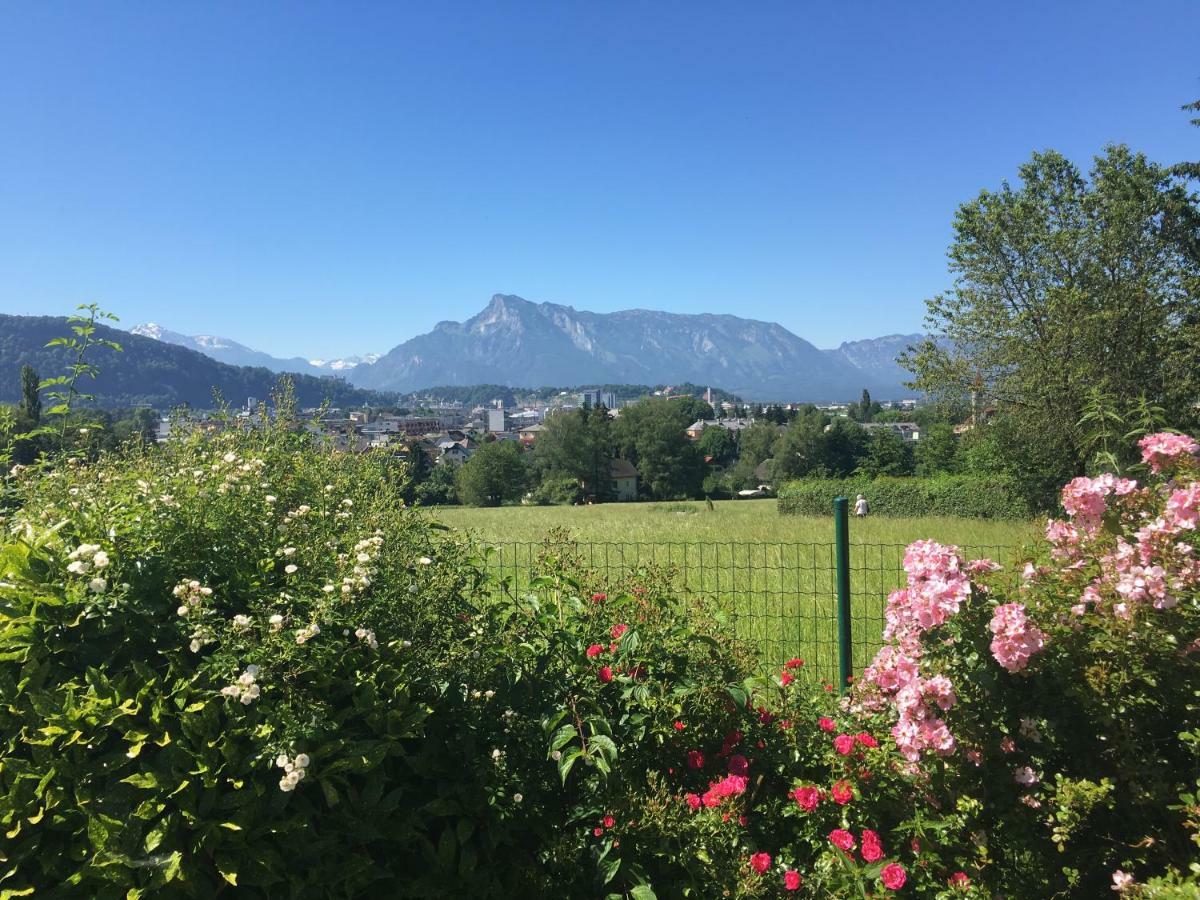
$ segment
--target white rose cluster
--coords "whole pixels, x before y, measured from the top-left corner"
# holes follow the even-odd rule
[[[204,613],[203,601],[212,595],[212,589],[202,585],[199,581],[185,579],[175,586],[172,591],[173,596],[181,602],[176,611],[178,616],[185,619],[196,619]],[[206,644],[211,643],[215,640],[205,626],[197,622],[191,636],[189,649],[196,654]]]
[[[285,773],[281,778],[279,784],[280,789],[285,792],[291,792],[306,775],[306,771],[310,764],[310,760],[307,754],[299,753],[293,759],[282,753],[276,759],[276,766],[283,769]]]
[[[222,688],[221,694],[238,700],[244,705],[248,705],[260,696],[260,686],[255,682],[260,671],[258,665],[248,665],[234,683]]]
[[[242,631],[246,630],[252,625],[252,618],[244,614],[238,614],[232,617],[232,624],[235,630]]]
[[[68,555],[69,562],[66,570],[72,574],[83,575],[106,568],[110,561],[108,555],[98,544],[83,543]]]
[[[346,595],[363,590],[370,586],[372,577],[376,573],[371,565],[377,557],[383,542],[382,536],[377,533],[372,536],[356,543],[353,548],[355,564],[350,574],[343,577],[341,587],[341,594]]]
[[[297,630],[295,634],[295,640],[297,645],[302,645],[320,633],[320,627],[314,622],[303,628]]]
[[[379,645],[374,630],[358,627],[354,633],[356,638],[364,643],[372,649],[378,649]]]
[[[185,618],[201,610],[202,605],[204,600],[212,595],[212,589],[202,585],[198,580],[183,580],[173,588],[172,593],[175,598],[182,601],[177,610],[177,615]]]

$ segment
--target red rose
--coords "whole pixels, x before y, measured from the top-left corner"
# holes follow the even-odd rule
[[[699,810],[702,804],[700,796],[694,793],[690,793],[685,796],[685,800],[690,808],[694,811]]]
[[[841,780],[832,785],[831,794],[834,801],[840,805],[844,805],[850,802],[853,798],[853,789],[849,782]]]
[[[704,754],[698,750],[691,750],[687,752],[687,763],[690,768],[696,770],[703,768],[705,761]]]
[[[586,655],[589,659],[594,658],[604,652],[603,646],[599,644],[593,644],[588,647],[586,651]]]
[[[791,728],[792,724],[790,720],[782,720],[778,723],[780,728],[786,730]]]
[[[613,640],[619,640],[628,630],[628,626],[624,624],[617,624],[612,627],[611,632],[610,631]]]
[[[673,723],[674,730],[679,731],[685,730],[686,726],[684,722],[677,720]]]
[[[864,860],[868,862],[875,862],[882,858],[884,854],[878,834],[870,829],[864,829],[862,836],[862,847],[861,852]]]
[[[760,874],[765,873],[770,867],[771,863],[771,859],[770,855],[764,852],[754,853],[750,858],[750,863],[752,868]]]
[[[846,734],[840,734],[834,740],[834,748],[836,752],[843,756],[848,755],[853,751],[855,740],[853,736]]]
[[[749,764],[747,758],[740,754],[735,754],[729,758],[728,766],[728,770],[731,774],[743,776],[747,775]]]
[[[956,889],[964,889],[969,888],[971,883],[969,878],[964,871],[956,871],[948,880],[949,886]]]
[[[787,870],[784,874],[784,888],[788,891],[796,891],[801,887],[802,881],[800,874],[794,870]]]
[[[598,672],[598,677],[601,683],[606,683],[612,682],[613,674],[612,669],[608,666],[602,666]]]
[[[804,660],[799,658],[792,658],[785,663],[785,668],[790,669],[796,669],[804,666]]]
[[[785,671],[781,673],[780,678],[781,685],[785,687],[789,685],[794,679],[792,675],[789,672]]]
[[[603,829],[599,827],[595,827],[593,831],[594,836],[598,837],[603,834]]]
[[[905,869],[899,863],[890,863],[881,870],[880,879],[884,886],[892,890],[899,890],[906,882],[907,878]]]
[[[828,717],[821,717],[818,721],[818,727],[823,731],[831,733],[836,730],[836,724],[834,720]]]
[[[710,788],[701,798],[703,805],[709,808],[713,808],[719,806],[722,798],[720,794],[717,793],[715,789]]]
[[[601,602],[607,599],[607,595],[602,592],[597,592],[592,594],[591,598],[593,602]]]
[[[844,829],[835,829],[829,833],[829,841],[836,847],[846,852],[851,851],[855,845],[855,841],[853,835],[848,831]]]
[[[615,818],[610,815],[606,815],[602,820],[603,826],[607,828],[612,828],[615,824]]]
[[[866,732],[861,732],[855,737],[858,743],[866,747],[873,748],[877,748],[879,744],[878,740],[873,736]]]
[[[799,806],[806,812],[812,812],[819,804],[821,797],[821,793],[820,789],[814,786],[802,786],[794,790],[793,794]]]

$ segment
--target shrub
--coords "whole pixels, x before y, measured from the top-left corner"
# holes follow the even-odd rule
[[[856,709],[879,712],[902,753],[929,778],[931,806],[963,810],[977,846],[972,867],[993,890],[1009,896],[1100,896],[1112,891],[1163,897],[1196,855],[1196,787],[1200,772],[1200,566],[1196,558],[1200,497],[1195,441],[1179,435],[1151,435],[1141,443],[1151,474],[1146,485],[1112,475],[1074,479],[1061,493],[1068,520],[1048,522],[1046,551],[1014,581],[987,561],[964,563],[953,549],[922,541],[909,547],[905,560],[909,586],[888,598],[886,644],[855,689]],[[1136,878],[1164,872],[1153,885],[1140,886]]]
[[[804,479],[787,482],[779,491],[778,511],[785,515],[828,515],[837,496],[854,497],[861,492],[868,498],[872,515],[907,517],[920,516],[946,516],[1007,519],[1029,519],[1033,511],[1017,491],[1015,485],[1004,476],[941,475],[928,478],[894,478]]]

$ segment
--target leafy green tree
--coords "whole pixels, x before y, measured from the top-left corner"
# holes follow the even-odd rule
[[[446,464],[432,466],[427,476],[417,483],[414,489],[414,497],[416,501],[425,506],[454,504],[459,502],[456,479],[456,473],[453,466]]]
[[[459,467],[456,480],[460,499],[464,504],[478,506],[495,506],[519,500],[524,493],[527,472],[520,450],[513,441],[495,441],[481,445],[469,459]]]
[[[772,458],[775,446],[780,437],[780,431],[777,426],[769,422],[760,420],[740,432],[739,440],[739,458],[750,463],[751,469],[763,462]]]
[[[915,453],[917,474],[928,476],[945,473],[956,473],[960,465],[957,458],[958,439],[954,432],[954,427],[948,423],[936,423],[921,429]]]
[[[712,458],[714,464],[720,466],[726,466],[734,460],[737,454],[737,440],[729,429],[718,427],[711,427],[704,430],[697,442],[697,446],[702,455]]]
[[[609,466],[613,455],[613,425],[606,408],[600,406],[563,412],[547,418],[534,449],[534,464],[543,479],[553,476],[567,476],[584,485],[590,494],[603,498],[610,492]]]
[[[701,398],[693,396],[673,397],[670,402],[677,405],[680,410],[681,418],[686,419],[686,424],[689,425],[698,420],[711,420],[717,417],[712,406]]]
[[[23,365],[20,372],[22,396],[20,410],[35,426],[40,423],[42,407],[40,392],[40,379],[35,369],[29,365]]]
[[[655,498],[666,499],[700,495],[704,473],[703,458],[697,446],[687,437],[686,428],[691,422],[690,411],[674,400],[652,398],[623,408],[614,428],[614,436],[621,455],[632,462],[639,470],[643,487]]]
[[[886,476],[904,476],[913,475],[915,468],[914,455],[911,445],[890,428],[876,429],[870,434],[865,457],[860,465],[860,471],[873,477]]]
[[[864,388],[859,402],[851,404],[848,410],[848,416],[856,422],[867,423],[874,421],[876,416],[882,409],[881,405],[877,402],[872,401],[869,391]]]
[[[1144,394],[1175,427],[1189,427],[1196,420],[1195,401],[1200,394],[1200,260],[1189,254],[1187,242],[1197,237],[1182,232],[1180,210],[1195,212],[1196,199],[1169,171],[1123,146],[1111,146],[1095,160],[1088,178],[1058,152],[1037,153],[1019,171],[1021,184],[984,192],[958,210],[954,224],[955,238],[949,252],[955,287],[927,301],[929,330],[945,339],[926,342],[903,359],[917,386],[936,398],[960,402],[980,390],[980,403],[996,407],[999,416],[1015,420],[1002,434],[1014,459],[1052,463],[1054,483],[1085,471],[1088,457],[1087,425],[1080,423],[1093,388],[1130,402]]]

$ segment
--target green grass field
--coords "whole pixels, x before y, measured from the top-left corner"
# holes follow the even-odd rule
[[[523,589],[537,569],[541,544],[551,529],[566,528],[584,564],[595,573],[597,583],[615,583],[632,572],[651,566],[671,571],[682,596],[706,598],[728,614],[735,634],[757,646],[768,671],[795,654],[807,659],[810,676],[836,680],[837,654],[834,518],[779,516],[774,500],[718,501],[710,511],[703,502],[616,504],[576,507],[439,508],[430,512],[434,519],[494,546],[489,565],[515,590]],[[947,518],[867,518],[850,522],[854,666],[866,665],[880,641],[886,595],[903,583],[902,560],[904,547],[913,540],[928,538],[960,546],[968,557],[986,555],[1008,565],[1020,548],[1037,535],[1036,523]]]
[[[552,527],[568,527],[573,538],[582,542],[747,542],[820,543],[833,541],[833,518],[829,517],[794,517],[778,515],[775,499],[736,501],[716,501],[711,511],[701,502],[633,503],[572,507],[566,506],[481,508],[443,507],[432,510],[434,518],[453,528],[470,531],[485,541],[540,541]],[[870,517],[851,520],[851,542],[866,544],[904,544],[923,538],[970,546],[1015,545],[1034,536],[1037,528],[1029,523],[939,517],[889,518]]]

